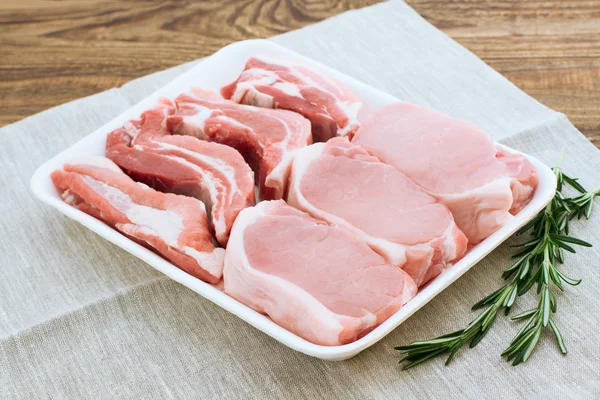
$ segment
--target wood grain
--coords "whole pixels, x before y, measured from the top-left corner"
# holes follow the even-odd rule
[[[477,55],[527,93],[552,109],[565,113],[577,128],[587,136],[596,146],[600,148],[600,0],[498,0],[494,1],[472,0],[406,0],[409,4],[430,22]]]
[[[252,38],[265,38],[316,22],[344,11],[374,4],[379,0],[264,0],[148,1],[62,0],[2,0],[0,7],[0,127],[55,105],[117,86],[137,77],[205,56],[234,41]],[[406,0],[425,18],[476,54],[522,89],[551,108],[566,113],[573,123],[596,144],[600,146],[600,8],[600,0]]]

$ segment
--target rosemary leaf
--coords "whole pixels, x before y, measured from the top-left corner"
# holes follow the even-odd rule
[[[565,262],[564,251],[576,253],[574,246],[592,247],[590,243],[569,235],[569,221],[575,218],[590,218],[595,198],[600,196],[600,188],[588,192],[576,179],[562,172],[560,164],[553,169],[557,182],[557,192],[546,208],[518,231],[517,236],[527,234],[531,235],[530,239],[511,247],[518,249],[512,257],[515,261],[503,271],[502,277],[507,280],[506,284],[473,305],[472,310],[482,309],[479,315],[468,324],[466,328],[433,339],[416,341],[408,345],[395,347],[404,356],[399,363],[405,363],[403,370],[413,367],[439,355],[450,353],[444,364],[449,365],[459,349],[466,344],[471,348],[476,346],[488,333],[501,309],[507,315],[520,297],[527,293],[535,284],[538,298],[537,307],[509,317],[512,321],[519,321],[522,325],[501,355],[514,365],[525,362],[530,358],[538,344],[544,329],[552,329],[559,348],[563,355],[567,353],[564,339],[552,317],[559,310],[555,290],[565,291],[562,282],[572,286],[578,285],[582,280],[568,277],[558,268]],[[573,197],[566,197],[562,191],[568,185],[580,193]]]

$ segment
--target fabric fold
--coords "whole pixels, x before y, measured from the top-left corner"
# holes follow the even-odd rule
[[[505,318],[499,318],[489,335],[476,349],[460,351],[450,368],[437,360],[401,373],[395,346],[461,329],[471,318],[470,306],[501,285],[501,271],[510,264],[510,239],[375,346],[345,362],[333,363],[311,358],[291,350],[184,287],[161,276],[157,271],[33,198],[26,184],[38,166],[201,60],[134,80],[123,87],[65,104],[0,129],[0,385],[0,398],[265,398],[295,398],[386,399],[401,393],[417,398],[548,397],[597,397],[600,392],[600,352],[593,333],[600,330],[599,269],[595,267],[600,254],[600,203],[587,223],[572,223],[573,234],[595,245],[566,256],[565,269],[571,277],[583,278],[582,284],[559,296],[557,320],[570,352],[565,358],[555,348],[555,343],[546,335],[529,362],[514,369],[499,357],[517,328]],[[562,166],[589,188],[600,185],[600,152],[562,116],[532,99],[467,50],[429,24],[403,2],[391,1],[341,15],[273,39],[278,43],[396,96],[475,123],[499,141],[553,165],[563,147],[567,150]],[[535,298],[529,294],[518,300],[525,308],[535,303]]]

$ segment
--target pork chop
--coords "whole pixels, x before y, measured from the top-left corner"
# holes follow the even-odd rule
[[[146,111],[139,122],[135,121],[110,133],[107,139],[106,155],[132,177],[158,190],[195,197],[203,201],[208,207],[212,229],[221,246],[226,246],[232,224],[240,211],[244,208],[254,204],[254,179],[252,171],[238,151],[225,145],[203,141],[190,137],[168,135],[166,131],[166,119],[172,112],[164,103],[159,106]]]
[[[135,182],[119,169],[120,168],[107,158],[92,156],[78,159],[64,165],[63,169],[52,172],[51,177],[65,202],[101,220],[141,244],[151,248],[191,275],[210,283],[216,283],[222,278],[224,249],[214,247],[209,229],[204,203],[194,198],[158,192],[141,183]]]
[[[458,226],[469,239],[470,244],[476,244],[492,234],[530,201],[537,186],[536,170],[523,155],[508,153],[497,146],[485,132],[471,124],[423,107],[407,103],[396,103],[387,106],[373,114],[359,129],[351,142],[361,146],[382,161],[397,168],[450,209]]]
[[[374,250],[385,258],[388,262],[405,270],[419,287],[436,276],[449,265],[464,255],[468,240],[457,227],[448,208],[426,193],[410,179],[393,167],[382,163],[359,146],[350,143],[347,138],[338,137],[327,142],[314,144],[299,151],[295,157],[292,169],[288,199],[289,204],[309,213],[314,217],[350,229],[359,236]]]
[[[312,142],[309,121],[298,114],[284,110],[268,110],[238,104],[221,98],[216,93],[194,88],[190,93],[178,96],[176,100],[177,111],[168,117],[167,126],[169,133],[192,136],[205,140],[213,141],[233,147],[241,153],[255,172],[262,199],[280,199],[285,193],[293,153],[296,149],[304,147]]]
[[[361,106],[360,101],[342,84],[331,77],[282,59],[264,56],[250,58],[247,62],[244,70],[235,81],[221,89],[221,94],[226,98],[242,104],[246,104],[268,108],[280,108],[300,113],[310,120],[312,127],[313,140],[318,141],[325,141],[337,135],[351,137],[359,126],[357,116]]]
[[[366,243],[348,229],[319,221],[279,200],[262,202],[241,212],[234,225],[225,258],[224,279],[225,293],[257,311],[266,314],[276,323],[310,342],[322,345],[339,345],[351,342],[363,336],[380,324],[415,296],[417,289],[411,278],[403,271],[385,262],[383,258],[369,248]]]

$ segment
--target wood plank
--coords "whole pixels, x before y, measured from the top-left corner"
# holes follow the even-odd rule
[[[600,0],[571,0],[567,1],[545,0],[470,0],[445,0],[441,2],[432,0],[406,0],[410,5],[429,21],[474,53],[524,91],[542,103],[553,109],[566,114],[576,127],[586,135],[596,146],[600,146]]]
[[[264,38],[302,27],[348,10],[375,4],[379,0],[326,0],[317,2],[300,0],[275,1],[263,0],[148,1],[69,0],[58,2],[47,0],[3,0],[0,8],[0,127],[55,105],[117,86],[137,77],[205,56],[234,41],[252,38]],[[600,147],[600,4],[600,0],[413,0],[406,0],[425,18],[476,54],[522,89],[549,107],[566,114],[583,133]]]

